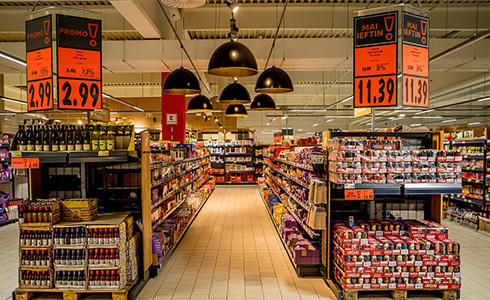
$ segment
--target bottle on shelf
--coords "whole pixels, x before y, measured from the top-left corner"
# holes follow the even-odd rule
[[[51,129],[50,139],[51,143],[51,151],[58,151],[60,150],[59,143],[59,139],[58,130],[57,126],[52,126]]]
[[[114,150],[115,146],[115,129],[112,125],[108,127],[107,134],[107,143],[106,141],[107,146],[107,150],[111,151]]]
[[[56,126],[58,127],[59,137],[59,150],[62,151],[66,151],[67,149],[67,141],[66,130],[66,126],[64,125],[60,125],[62,126]]]
[[[50,127],[46,125],[44,127],[43,138],[42,136],[43,142],[42,141],[43,146],[43,151],[50,151],[51,149],[51,136]]]
[[[107,146],[106,141],[107,135],[106,126],[98,125],[97,126],[97,130],[99,133],[99,150],[104,151],[102,150],[107,150]]]
[[[33,130],[32,125],[28,125],[27,128],[26,137],[25,135],[26,146],[26,150],[29,151],[34,151],[35,137]]]
[[[17,145],[17,150],[21,151],[25,151],[26,150],[26,146],[24,143],[24,136],[25,134],[24,127],[23,125],[19,125],[18,128],[18,130],[14,138],[14,139],[13,143]]]
[[[44,133],[43,127],[45,126],[39,125],[38,125],[36,130],[35,133],[35,151],[43,151],[43,131]]]
[[[81,129],[82,133],[82,137],[83,150],[87,151],[91,150],[91,138],[90,127],[87,125],[86,124],[84,128],[82,127]]]
[[[91,150],[96,151],[100,150],[99,149],[99,132],[96,127],[97,126],[89,125],[90,138],[91,142]]]

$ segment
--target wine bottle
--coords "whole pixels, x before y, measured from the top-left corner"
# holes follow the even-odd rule
[[[59,136],[59,150],[62,151],[66,151],[67,149],[67,140],[66,131],[66,127],[65,125],[61,125],[61,126],[62,127],[58,126]]]
[[[17,150],[22,151],[26,151],[25,136],[25,128],[23,125],[19,125],[19,129],[14,139],[16,140],[17,148]]]
[[[50,132],[51,151],[59,151],[59,138],[57,126],[52,126]]]
[[[73,125],[67,125],[66,130],[66,139],[67,149],[68,151],[72,151],[75,150],[75,138],[74,134]]]
[[[44,126],[43,129],[44,130],[42,140],[43,138],[43,143],[42,141],[43,147],[43,151],[50,151],[51,149],[51,145],[50,138],[51,134],[50,131],[50,127],[46,126]]]
[[[89,128],[90,135],[91,141],[91,150],[98,151],[99,149],[99,131],[97,127],[97,126],[90,125]]]
[[[42,151],[43,149],[43,126],[39,125],[35,131],[35,151]]]
[[[32,125],[28,125],[30,126],[27,126],[27,131],[25,141],[26,139],[26,150],[29,151],[34,151],[35,139],[35,134],[34,136]]]
[[[104,151],[102,150],[107,150],[106,138],[107,138],[106,126],[98,125],[97,126],[97,130],[99,133],[99,150]]]
[[[114,126],[110,125],[108,128],[107,133],[107,150],[111,151],[114,150],[115,146],[115,137]]]

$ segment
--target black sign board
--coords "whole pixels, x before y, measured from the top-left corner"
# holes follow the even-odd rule
[[[56,31],[57,43],[58,89],[58,109],[88,110],[102,109],[102,91],[101,78],[102,74],[101,35],[101,20],[64,15],[56,15],[57,25]]]
[[[397,42],[397,12],[384,13],[357,17],[354,18],[354,47],[370,46],[388,44]]]
[[[25,25],[26,41],[26,59],[27,93],[27,105],[28,111],[33,111],[48,110],[53,108],[53,85],[52,32],[52,19],[51,15],[41,17],[26,21]]]
[[[429,18],[408,13],[404,11],[403,16],[403,43],[410,44],[421,47],[428,47],[428,40],[429,36],[428,34],[429,22]]]

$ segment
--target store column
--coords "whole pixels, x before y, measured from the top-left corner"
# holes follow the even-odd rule
[[[162,94],[162,140],[171,141],[177,141],[181,143],[185,143],[185,95],[178,95],[168,94],[163,92],[163,85],[165,80],[169,73],[170,72],[162,72],[161,80]]]
[[[4,78],[4,74],[0,74],[0,97],[5,96]],[[4,126],[5,116],[0,116],[0,132],[3,133],[4,133]],[[0,112],[5,112],[5,101],[0,101]]]

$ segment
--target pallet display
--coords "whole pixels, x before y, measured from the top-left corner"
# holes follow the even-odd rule
[[[327,219],[328,228],[322,237],[322,249],[324,257],[321,268],[325,280],[339,299],[354,299],[375,292],[390,296],[396,299],[409,299],[414,294],[441,295],[446,299],[454,299],[460,288],[459,257],[459,245],[455,242],[447,240],[447,229],[438,224],[442,221],[442,194],[461,193],[460,165],[462,160],[458,153],[450,150],[442,152],[442,132],[353,132],[331,131],[324,133],[324,146],[328,160],[327,167],[329,180]],[[410,221],[410,219],[431,220],[427,221]],[[441,266],[433,263],[441,260]]]
[[[447,209],[447,219],[474,229],[484,232],[490,232],[486,225],[489,223],[490,211],[490,142],[487,128],[474,128],[469,130],[458,131],[454,133],[454,138],[450,141],[445,142],[445,146],[461,153],[463,158],[461,174],[463,187],[462,194],[450,194],[445,197]]]

